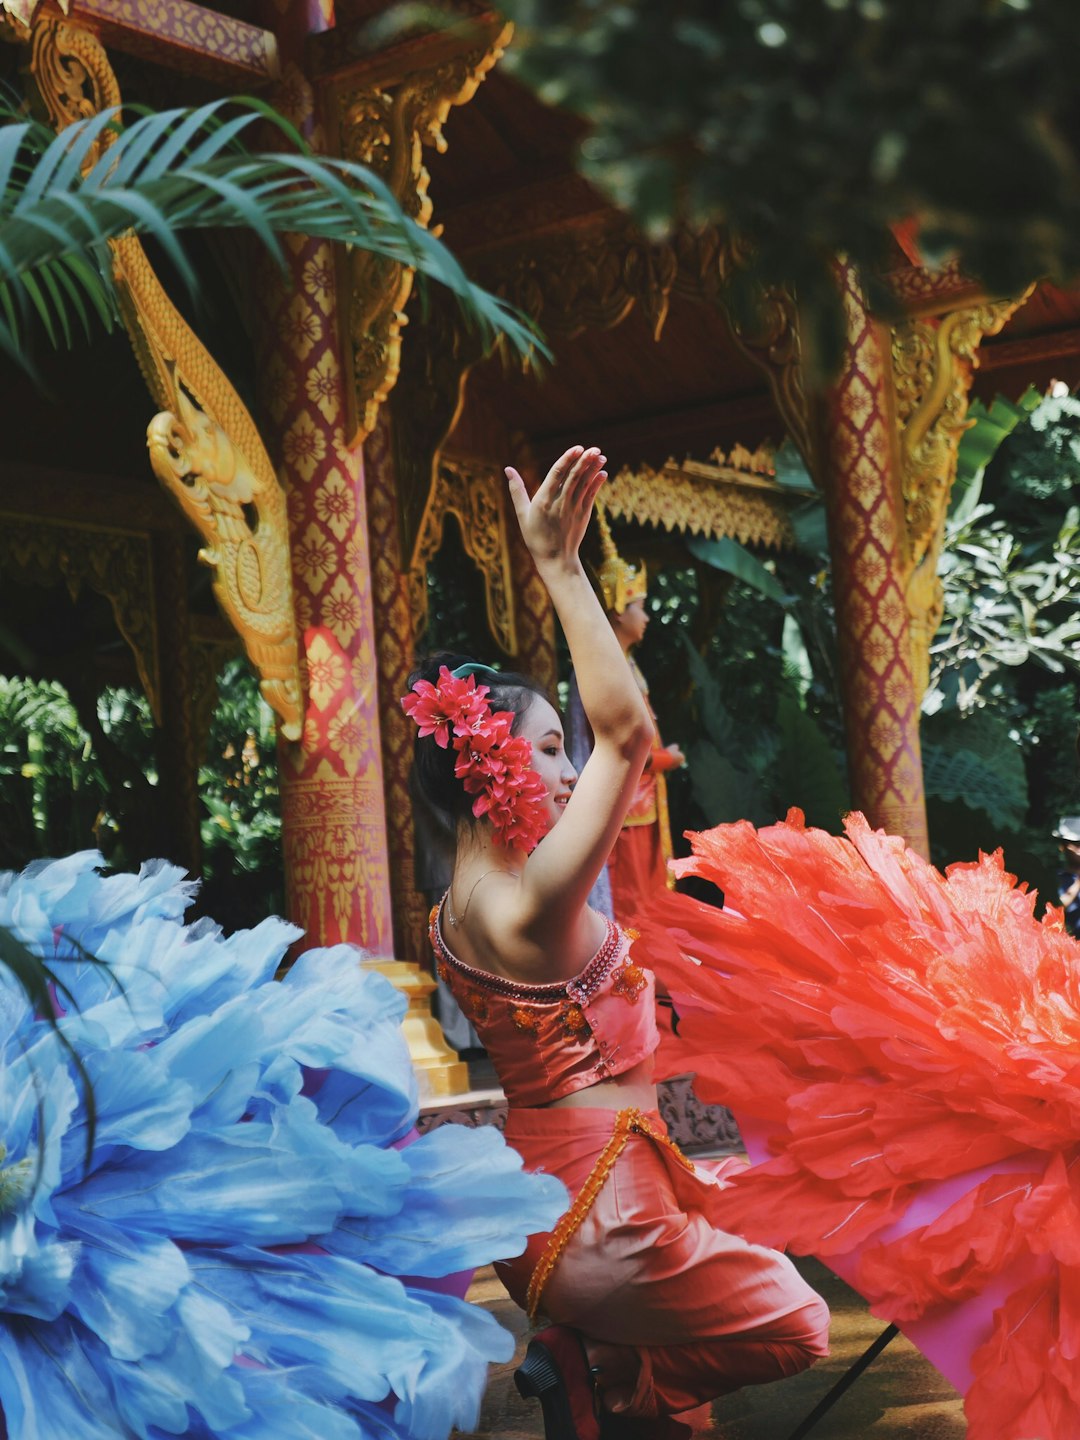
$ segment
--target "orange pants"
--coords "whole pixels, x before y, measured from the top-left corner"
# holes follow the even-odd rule
[[[827,1353],[828,1310],[782,1254],[747,1242],[716,1227],[709,1216],[726,1174],[743,1163],[732,1159],[688,1169],[676,1151],[647,1134],[631,1133],[587,1213],[561,1252],[540,1294],[539,1307],[553,1322],[575,1327],[589,1339],[634,1348],[640,1368],[629,1414],[651,1416],[679,1413],[746,1385],[796,1374]],[[576,1108],[509,1109],[505,1138],[523,1157],[526,1170],[556,1174],[577,1197],[613,1134],[618,1118],[610,1109]],[[525,1309],[530,1277],[548,1247],[548,1234],[533,1235],[524,1254],[495,1266],[512,1298]],[[645,1117],[657,1135],[666,1133],[658,1113]]]

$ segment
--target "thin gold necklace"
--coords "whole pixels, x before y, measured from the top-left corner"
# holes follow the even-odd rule
[[[465,905],[460,915],[455,915],[453,909],[451,901],[452,887],[448,888],[446,900],[447,916],[451,926],[457,928],[464,920],[475,890],[481,881],[494,873],[513,874],[501,867],[494,867],[480,875],[471,888],[466,899]]]

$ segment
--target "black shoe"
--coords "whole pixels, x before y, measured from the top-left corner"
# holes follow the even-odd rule
[[[602,1440],[595,1389],[586,1354],[578,1332],[563,1326],[553,1326],[541,1332],[529,1343],[524,1360],[515,1372],[515,1385],[524,1398],[539,1398],[542,1408],[546,1440]]]

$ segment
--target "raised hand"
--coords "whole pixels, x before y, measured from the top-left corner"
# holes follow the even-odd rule
[[[537,563],[557,561],[576,562],[578,550],[588,525],[596,494],[608,476],[604,468],[607,459],[598,449],[575,446],[567,450],[553,465],[536,493],[531,500],[520,474],[511,467],[505,468],[511,497],[525,543]]]

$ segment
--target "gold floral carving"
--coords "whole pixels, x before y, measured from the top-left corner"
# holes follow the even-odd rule
[[[605,487],[605,505],[613,516],[651,526],[717,538],[732,537],[745,544],[758,544],[780,549],[792,548],[795,539],[784,489],[759,469],[734,466],[722,456],[710,463],[687,460],[680,465],[670,458],[658,471],[646,466],[633,470],[625,467]],[[766,463],[766,451],[751,452],[736,446],[736,457],[758,467]]]
[[[441,152],[446,149],[443,126],[453,106],[466,104],[503,52],[513,32],[512,25],[501,21],[482,28],[484,39],[439,64],[416,70],[393,82],[362,84],[343,93],[339,107],[339,128],[343,155],[372,168],[386,183],[405,210],[419,225],[428,226],[432,212],[428,172],[423,162],[423,147],[430,146]],[[367,437],[374,427],[379,408],[393,387],[399,373],[404,308],[412,288],[414,273],[410,267],[355,249],[350,260],[351,297],[349,323],[356,416],[353,443]]]
[[[970,385],[978,362],[978,348],[984,336],[997,334],[1026,298],[984,302],[953,310],[936,319],[909,318],[894,327],[890,338],[906,535],[904,574],[911,625],[912,658],[917,694],[924,694],[929,675],[929,649],[943,614],[943,589],[937,574],[960,438],[971,422],[967,418]]]
[[[516,247],[477,264],[477,276],[536,320],[546,334],[572,336],[588,329],[606,329],[618,325],[637,304],[645,310],[655,340],[662,334],[678,272],[678,260],[670,244],[648,242],[628,221],[605,218],[598,224],[545,238],[536,244]]]
[[[259,673],[261,692],[280,718],[283,735],[297,740],[302,730],[302,697],[293,607],[285,497],[252,418],[229,381],[168,298],[137,237],[127,237],[111,243],[121,308],[144,378],[161,411],[148,428],[148,442],[153,470],[206,541],[199,557],[212,570],[215,595]],[[104,50],[94,35],[67,22],[44,19],[33,28],[32,72],[56,130],[119,103],[118,86]]]
[[[492,466],[455,457],[443,457],[409,572],[409,588],[415,634],[422,634],[427,618],[426,578],[428,565],[441,546],[446,515],[451,512],[459,519],[465,551],[484,577],[488,625],[495,640],[504,651],[515,656],[518,651],[503,487],[497,471]]]
[[[149,535],[86,524],[54,523],[38,515],[32,517],[4,514],[0,518],[0,566],[22,583],[49,585],[63,579],[74,602],[84,585],[108,599],[118,628],[132,651],[140,679],[158,724],[162,722],[160,659],[158,652],[152,546]]]
[[[805,384],[797,305],[791,293],[778,287],[760,293],[756,301],[756,312],[752,321],[737,315],[729,308],[727,312],[734,338],[746,354],[764,369],[777,408],[786,427],[812,474],[816,474],[815,438]]]
[[[738,345],[766,371],[778,411],[808,464],[812,466],[812,435],[805,389],[796,303],[788,292],[777,289],[756,293],[748,314],[730,304],[732,283],[747,266],[750,250],[722,226],[678,230],[667,242],[650,242],[629,220],[604,215],[531,242],[523,239],[478,256],[474,268],[479,280],[534,318],[546,334],[573,336],[585,330],[616,327],[637,304],[645,311],[654,338],[659,340],[674,294],[724,310]]]

